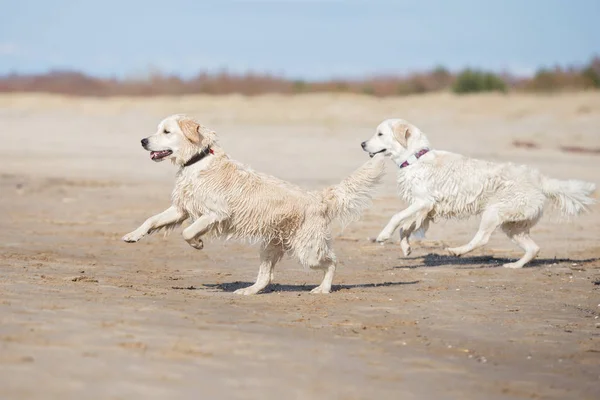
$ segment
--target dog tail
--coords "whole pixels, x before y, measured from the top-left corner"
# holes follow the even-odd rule
[[[588,210],[588,206],[594,204],[595,200],[590,196],[595,191],[596,185],[592,183],[576,180],[559,180],[544,177],[542,180],[542,190],[546,196],[556,207],[560,209],[563,215],[570,216],[577,215],[584,211]]]
[[[331,220],[338,219],[344,226],[353,221],[358,219],[363,211],[370,206],[373,191],[384,175],[385,165],[385,159],[382,154],[378,154],[355,171],[340,183],[325,189],[322,194],[326,208],[326,214]]]

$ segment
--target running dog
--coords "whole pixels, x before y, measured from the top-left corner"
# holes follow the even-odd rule
[[[385,158],[381,155],[369,161],[340,183],[320,191],[309,192],[277,178],[256,172],[244,165],[230,159],[218,143],[216,133],[189,117],[182,115],[173,115],[160,122],[157,132],[141,141],[142,147],[150,152],[151,160],[158,161],[169,159],[179,167],[172,196],[172,205],[165,211],[149,218],[137,229],[123,237],[124,242],[136,242],[145,236],[162,228],[171,229],[189,219],[192,223],[183,230],[183,238],[195,249],[203,249],[202,238],[207,235],[229,239],[234,238],[260,244],[260,265],[257,280],[252,286],[236,290],[236,294],[253,295],[262,290],[272,281],[275,264],[287,253],[297,258],[302,265],[323,271],[324,276],[320,285],[313,289],[311,293],[329,293],[336,266],[336,257],[332,249],[330,225],[335,218],[345,224],[357,219],[370,202],[372,192],[384,173]]]
[[[420,231],[424,234],[431,222],[439,218],[464,218],[481,214],[479,230],[467,245],[447,249],[452,255],[460,256],[486,244],[494,230],[499,227],[518,245],[525,251],[524,257],[515,262],[504,264],[508,268],[521,268],[538,255],[539,248],[529,235],[530,229],[539,221],[548,199],[567,216],[578,215],[595,201],[589,196],[595,191],[595,184],[576,180],[559,180],[546,177],[536,170],[523,166],[506,163],[499,164],[470,158],[449,152],[431,149],[427,137],[415,126],[401,119],[387,119],[380,124],[372,138],[362,143],[363,149],[371,155],[384,155],[390,157],[398,166],[398,181],[400,197],[410,205],[406,209],[394,215],[376,239],[380,243],[388,241],[396,229],[400,228],[400,243],[405,257],[411,253],[409,238],[413,232]]]

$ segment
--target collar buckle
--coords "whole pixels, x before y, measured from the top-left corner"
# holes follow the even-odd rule
[[[418,151],[418,152],[411,155],[403,162],[397,165],[402,169],[417,162],[418,159],[430,151],[430,149],[428,148],[424,148]]]

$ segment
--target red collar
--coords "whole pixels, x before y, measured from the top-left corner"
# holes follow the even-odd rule
[[[416,153],[410,156],[409,158],[399,165],[399,168],[404,168],[412,164],[422,156],[430,151],[428,148],[423,148]]]

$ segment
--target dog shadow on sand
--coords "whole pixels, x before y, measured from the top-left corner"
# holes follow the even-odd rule
[[[491,256],[482,256],[460,257],[430,253],[423,256],[407,257],[402,259],[411,261],[411,265],[399,265],[393,268],[408,268],[412,269],[426,267],[458,266],[462,269],[473,269],[502,267],[503,264],[513,262],[517,259],[513,258],[499,258]],[[179,290],[215,290],[225,292],[233,292],[239,289],[251,286],[254,282],[235,281],[224,283],[206,283],[199,286],[177,287],[172,287],[172,289]],[[548,266],[559,264],[564,264],[580,266],[589,263],[600,261],[600,258],[581,259],[561,258],[539,258],[531,261],[524,268]],[[332,285],[332,292],[360,288],[370,288],[400,286],[418,284],[419,280],[413,281],[372,283],[352,284],[344,284]],[[308,292],[312,289],[318,284],[300,284],[296,285],[284,284],[271,284],[261,293],[284,292]],[[413,261],[422,261],[414,265]]]
[[[431,267],[454,266],[464,267],[465,269],[472,268],[487,268],[500,267],[504,264],[513,262],[517,260],[516,258],[499,258],[492,256],[477,256],[459,257],[448,255],[430,253],[423,256],[409,257],[404,258],[404,260],[415,261],[422,261],[422,263],[407,265],[400,265],[395,268],[410,268]],[[600,258],[581,259],[561,258],[536,258],[522,268],[539,267],[565,263],[579,265],[600,261]]]
[[[418,279],[417,281],[397,282],[370,283],[360,284],[344,284],[332,285],[332,292],[347,289],[384,287],[389,286],[399,286],[415,284],[419,283]],[[261,293],[279,292],[308,292],[318,285],[316,284],[303,284],[299,285],[277,284],[271,284]],[[213,284],[204,284],[200,287],[193,289],[216,289],[225,292],[233,292],[238,289],[247,287],[253,284],[253,282],[246,282],[236,281],[236,282]],[[185,290],[190,288],[181,288]]]

